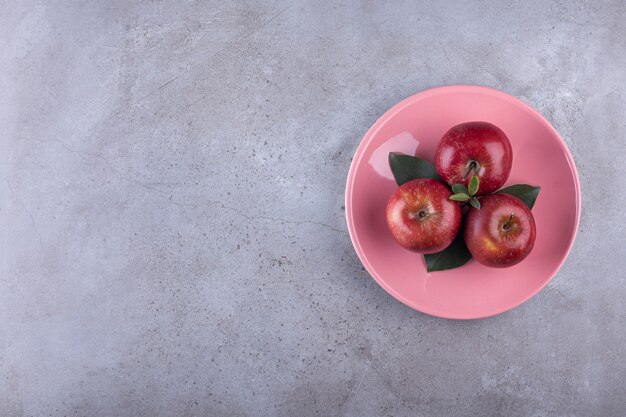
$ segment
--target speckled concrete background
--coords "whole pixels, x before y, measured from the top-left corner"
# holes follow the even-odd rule
[[[14,416],[626,416],[626,251],[624,219],[626,160],[626,2],[548,2],[334,2],[248,1],[244,2],[8,1],[0,1],[0,239],[0,415]],[[351,246],[344,219],[344,185],[351,157],[362,135],[383,111],[410,94],[435,86],[460,83],[479,84],[502,89],[537,107],[565,137],[579,168],[584,196],[580,233],[568,261],[550,285],[525,305],[499,316],[472,322],[445,321],[418,313],[393,300],[363,270]]]

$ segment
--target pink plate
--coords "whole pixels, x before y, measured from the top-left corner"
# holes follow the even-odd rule
[[[579,223],[581,204],[580,185],[572,157],[556,130],[536,111],[520,100],[497,90],[476,86],[448,86],[428,90],[403,100],[385,113],[369,130],[359,145],[349,171],[346,192],[346,210],[348,229],[358,256],[368,271],[385,290],[401,302],[424,313],[452,319],[472,319],[496,315],[520,305],[542,289],[563,264],[575,238]],[[388,153],[392,151],[413,155],[432,161],[437,144],[443,133],[453,125],[469,121],[487,121],[499,126],[509,137],[513,150],[513,167],[507,185],[521,183],[541,186],[541,191],[532,211],[536,221],[537,235],[534,249],[528,257],[518,265],[504,269],[488,268],[472,260],[462,268],[446,271],[427,273],[422,256],[403,249],[393,239],[386,226],[385,209],[388,198],[397,186],[388,165]]]

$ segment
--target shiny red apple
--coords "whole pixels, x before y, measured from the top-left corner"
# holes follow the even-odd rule
[[[448,130],[443,136],[437,148],[435,156],[435,167],[440,177],[446,182],[451,185],[459,183],[467,186],[471,176],[478,175],[480,182],[480,188],[477,195],[486,195],[499,189],[506,181],[510,173],[512,164],[512,150],[509,140],[503,131],[491,123],[483,122],[470,122],[457,125]]]
[[[425,254],[438,252],[446,248],[454,239],[461,225],[461,209],[458,203],[450,200],[451,191],[446,185],[434,179],[423,178],[409,181],[398,188],[390,197],[386,209],[386,218],[388,227],[396,241],[404,248]]]
[[[481,206],[480,210],[471,208],[465,219],[464,237],[466,244],[473,257],[479,262],[487,266],[501,268],[512,266],[520,262],[528,256],[532,249],[535,241],[536,231],[535,221],[530,210],[521,200],[508,194],[496,193],[480,199]]]

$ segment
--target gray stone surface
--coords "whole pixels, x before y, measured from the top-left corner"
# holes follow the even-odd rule
[[[0,1],[0,415],[13,416],[626,416],[626,251],[624,217],[626,162],[626,3],[597,1],[464,2],[252,1],[241,2]],[[488,85],[514,94],[539,109],[565,137],[579,168],[584,197],[580,233],[568,261],[547,288],[520,308],[490,319],[462,322],[429,317],[405,307],[384,292],[361,267],[346,232],[343,202],[345,180],[351,157],[367,128],[388,108],[408,95],[435,86],[462,83]]]

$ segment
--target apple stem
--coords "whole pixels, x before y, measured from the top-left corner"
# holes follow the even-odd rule
[[[473,172],[477,173],[479,164],[478,163],[477,161],[473,160],[471,160],[468,165],[466,173],[465,172],[464,178],[467,178],[470,173]]]
[[[512,221],[513,215],[512,213],[509,218],[505,224],[503,225],[503,229],[506,230],[508,230],[510,226],[510,222]]]

